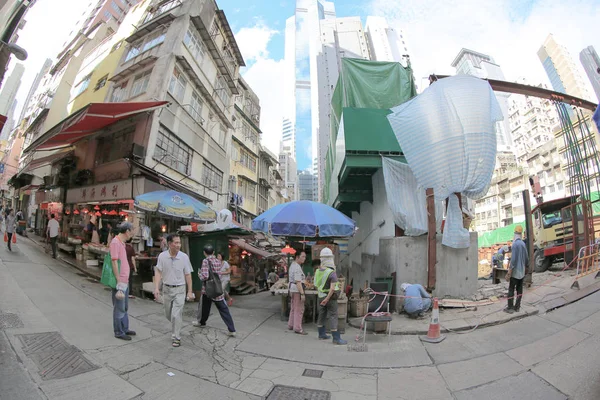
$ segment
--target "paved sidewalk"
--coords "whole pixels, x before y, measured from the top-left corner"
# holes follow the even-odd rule
[[[136,299],[130,302],[130,322],[138,334],[130,343],[112,337],[110,296],[102,285],[62,262],[53,260],[30,242],[21,239],[14,254],[0,250],[0,312],[18,315],[22,325],[2,329],[10,344],[9,351],[0,354],[0,365],[13,365],[20,360],[20,379],[10,379],[5,368],[0,369],[0,383],[10,381],[47,399],[175,399],[206,398],[257,399],[266,397],[282,385],[297,391],[288,399],[307,398],[309,389],[329,392],[331,399],[488,399],[525,398],[529,400],[568,399],[592,400],[600,398],[600,385],[596,377],[600,359],[588,356],[600,350],[600,293],[594,293],[575,303],[547,312],[462,334],[449,334],[441,344],[422,344],[416,335],[367,335],[368,352],[359,353],[317,339],[316,326],[308,324],[309,336],[291,334],[278,316],[278,298],[266,293],[237,298],[231,310],[238,332],[237,338],[229,338],[216,310],[204,329],[192,327],[197,303],[185,304],[182,347],[175,349],[170,346],[170,328],[160,305],[148,300]],[[56,332],[95,366],[94,370],[65,379],[45,379],[19,334]],[[349,327],[344,337],[351,341],[359,331]],[[33,398],[23,395],[17,400]]]

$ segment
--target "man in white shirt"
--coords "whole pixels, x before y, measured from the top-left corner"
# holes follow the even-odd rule
[[[60,231],[60,227],[59,223],[55,218],[55,214],[51,214],[51,219],[49,220],[46,233],[51,243],[53,255],[52,257],[56,259],[57,257],[57,242],[59,235]]]
[[[154,294],[157,299],[159,295],[159,285],[162,278],[163,282],[163,301],[166,318],[172,323],[172,347],[179,347],[181,343],[181,338],[180,333],[182,326],[182,315],[186,297],[186,284],[187,286],[187,298],[191,301],[194,297],[192,290],[192,280],[191,276],[192,268],[188,255],[180,251],[181,245],[181,237],[175,234],[167,235],[168,250],[163,252],[158,256],[156,268],[155,290]]]

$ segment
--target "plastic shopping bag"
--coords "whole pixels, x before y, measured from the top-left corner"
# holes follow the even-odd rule
[[[110,254],[106,254],[103,262],[103,266],[101,278],[101,283],[111,288],[115,289],[117,284],[117,280],[114,274],[112,266],[112,260]],[[117,265],[120,273],[120,259]]]

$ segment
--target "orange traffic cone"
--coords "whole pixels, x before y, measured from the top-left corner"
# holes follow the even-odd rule
[[[424,342],[433,343],[438,343],[444,340],[445,336],[440,334],[439,314],[438,299],[434,297],[433,302],[433,306],[431,322],[429,328],[427,336],[420,336],[420,340]]]

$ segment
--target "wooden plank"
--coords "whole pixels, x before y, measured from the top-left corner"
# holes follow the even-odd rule
[[[427,286],[429,291],[433,291],[435,289],[436,281],[436,265],[437,261],[436,246],[436,227],[435,214],[434,193],[432,188],[428,188],[426,191],[426,195],[428,218],[428,279]]]

